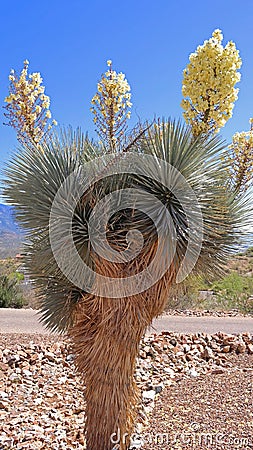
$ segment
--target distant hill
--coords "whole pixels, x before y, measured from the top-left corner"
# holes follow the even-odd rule
[[[15,256],[20,251],[22,244],[23,239],[24,241],[24,236],[22,232],[15,221],[13,213],[13,208],[8,205],[0,204],[0,258],[6,258]]]

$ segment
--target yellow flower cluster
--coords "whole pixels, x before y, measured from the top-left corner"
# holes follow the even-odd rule
[[[101,80],[97,85],[97,92],[93,97],[91,101],[92,106],[91,110],[94,115],[94,122],[96,125],[96,130],[98,134],[104,141],[108,143],[111,148],[114,149],[121,139],[126,129],[126,119],[129,119],[131,114],[129,109],[132,107],[131,98],[130,87],[123,73],[118,73],[112,69],[112,61],[108,59],[107,64],[109,68],[102,76]]]
[[[253,118],[251,118],[249,122],[250,124],[250,130],[247,132],[238,132],[233,136],[232,143],[229,147],[229,152],[227,156],[227,160],[229,163],[231,173],[236,189],[246,190],[252,182],[253,172]]]
[[[183,115],[185,119],[192,127],[193,134],[198,135],[202,133],[218,132],[232,115],[234,104],[238,96],[238,89],[234,88],[235,84],[240,81],[240,73],[236,71],[240,68],[242,63],[235,45],[231,40],[224,48],[222,44],[223,36],[221,30],[218,29],[213,32],[211,39],[205,41],[203,45],[198,47],[196,51],[189,56],[190,61],[183,73],[183,78],[182,89],[183,99],[181,105],[184,111]]]
[[[12,126],[17,132],[18,140],[27,143],[31,141],[37,144],[53,126],[58,124],[54,119],[50,124],[48,121],[51,117],[51,113],[49,109],[50,105],[50,98],[45,93],[45,88],[42,84],[42,78],[39,72],[28,75],[28,71],[29,61],[25,60],[24,62],[24,66],[19,76],[12,69],[9,76],[10,83],[9,94],[5,99],[7,106],[5,106],[6,111],[5,115],[9,120],[8,125]]]

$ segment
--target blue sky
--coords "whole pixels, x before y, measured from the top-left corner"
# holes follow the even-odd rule
[[[229,141],[234,132],[249,129],[248,119],[253,115],[253,37],[252,30],[253,4],[252,0],[204,1],[187,1],[183,0],[176,2],[161,0],[154,1],[132,0],[124,1],[46,0],[42,2],[14,0],[10,2],[3,0],[0,7],[1,16],[0,43],[0,105],[4,105],[4,99],[8,92],[8,76],[11,68],[21,70],[24,58],[30,60],[30,70],[41,72],[47,92],[51,99],[51,108],[54,118],[62,125],[81,126],[84,131],[95,134],[90,109],[90,100],[95,92],[97,82],[106,68],[106,59],[112,59],[115,70],[124,72],[131,86],[133,106],[130,126],[134,126],[139,117],[143,120],[159,116],[183,117],[180,109],[182,72],[188,62],[189,54],[195,50],[197,46],[210,37],[214,29],[219,28],[223,31],[225,45],[230,39],[235,42],[243,61],[241,70],[242,78],[238,86],[240,90],[233,117],[222,131],[223,137]],[[14,130],[4,125],[3,109],[1,107],[0,120],[0,167],[9,159],[17,144]]]

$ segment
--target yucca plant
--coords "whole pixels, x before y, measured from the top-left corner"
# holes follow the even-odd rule
[[[7,167],[4,194],[6,199],[14,205],[17,219],[26,232],[25,260],[27,269],[41,297],[41,319],[50,329],[65,333],[70,337],[76,357],[75,363],[85,382],[86,414],[85,430],[88,450],[111,450],[114,446],[111,437],[120,434],[119,448],[123,450],[129,447],[139,400],[138,393],[134,380],[135,363],[141,339],[154,317],[162,313],[168,301],[170,290],[193,270],[211,274],[221,271],[223,264],[238,242],[246,208],[244,199],[233,194],[227,179],[227,167],[220,161],[224,145],[219,138],[192,137],[191,128],[170,120],[157,122],[126,140],[120,131],[125,131],[122,119],[110,102],[117,77],[112,75],[110,60],[110,70],[104,84],[112,120],[119,120],[105,137],[105,142],[96,144],[83,135],[79,128],[75,133],[71,130],[51,134],[38,145],[34,141],[21,147]],[[98,97],[102,109],[101,122],[103,114],[103,100]],[[116,131],[111,142],[112,129]]]
[[[154,127],[130,149],[140,157],[150,155],[154,158],[152,170],[144,176],[135,173],[107,176],[107,166],[104,167],[103,177],[79,198],[75,199],[76,205],[72,221],[72,235],[79,256],[93,271],[111,279],[128,278],[147,269],[158,248],[157,227],[147,214],[148,209],[161,220],[160,239],[170,240],[168,224],[160,211],[152,210],[156,203],[145,205],[145,194],[149,200],[150,194],[161,201],[169,212],[176,231],[175,253],[168,268],[161,278],[149,288],[134,295],[120,297],[120,293],[109,298],[93,294],[75,285],[60,270],[50,243],[50,214],[55,197],[62,184],[76,169],[88,167],[90,162],[107,150],[90,143],[80,132],[64,132],[59,136],[52,136],[39,152],[30,146],[21,148],[6,170],[5,196],[15,207],[17,219],[26,231],[28,242],[25,249],[26,265],[33,280],[42,295],[41,318],[49,328],[68,333],[72,340],[78,369],[83,374],[86,385],[85,393],[87,404],[86,417],[87,449],[111,449],[110,436],[120,430],[121,436],[132,431],[138,402],[137,390],[133,378],[140,340],[154,317],[162,313],[181,264],[185,257],[189,240],[189,222],[183,207],[166,185],[171,185],[169,172],[164,171],[160,161],[166,161],[180,171],[194,191],[202,211],[203,223],[203,236],[202,245],[195,269],[211,273],[221,268],[225,260],[238,242],[240,226],[244,212],[243,201],[236,199],[226,186],[226,171],[219,160],[223,145],[217,137],[206,141],[202,138],[192,139],[190,129],[177,123],[169,121]],[[143,237],[143,246],[139,255],[130,262],[107,262],[107,254],[100,258],[89,244],[88,222],[97,203],[107,193],[116,190],[125,190],[130,188],[142,189],[145,208],[140,211],[136,207],[121,209],[109,219],[107,231],[108,241],[112,248],[121,252],[127,248],[126,234],[132,229],[139,230]],[[75,185],[70,183],[68,192],[69,198],[65,197],[60,204],[58,220],[65,221],[75,192]],[[168,258],[165,242],[160,247],[160,258]],[[151,178],[154,170],[159,172],[163,183]],[[81,183],[80,174],[77,170],[74,183]],[[125,444],[121,441],[121,449],[126,448],[129,443],[128,438]],[[120,153],[120,160],[126,158],[126,154]],[[68,249],[68,233],[64,245]],[[199,223],[195,222],[197,236]],[[70,260],[73,268],[77,262]],[[111,164],[119,164],[116,158]],[[190,259],[194,257],[194,247]]]

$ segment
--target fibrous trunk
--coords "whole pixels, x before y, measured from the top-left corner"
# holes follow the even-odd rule
[[[103,298],[88,294],[78,306],[76,322],[70,333],[73,344],[73,349],[76,355],[76,365],[78,370],[82,375],[85,383],[86,413],[86,421],[85,428],[86,434],[87,450],[112,450],[117,442],[119,445],[115,447],[124,450],[128,448],[136,417],[139,400],[138,390],[134,380],[135,365],[139,350],[140,341],[152,319],[162,311],[166,302],[168,289],[171,279],[171,275],[167,274],[149,290],[134,296],[122,298]],[[112,276],[111,267],[107,271],[104,261],[99,270]]]

